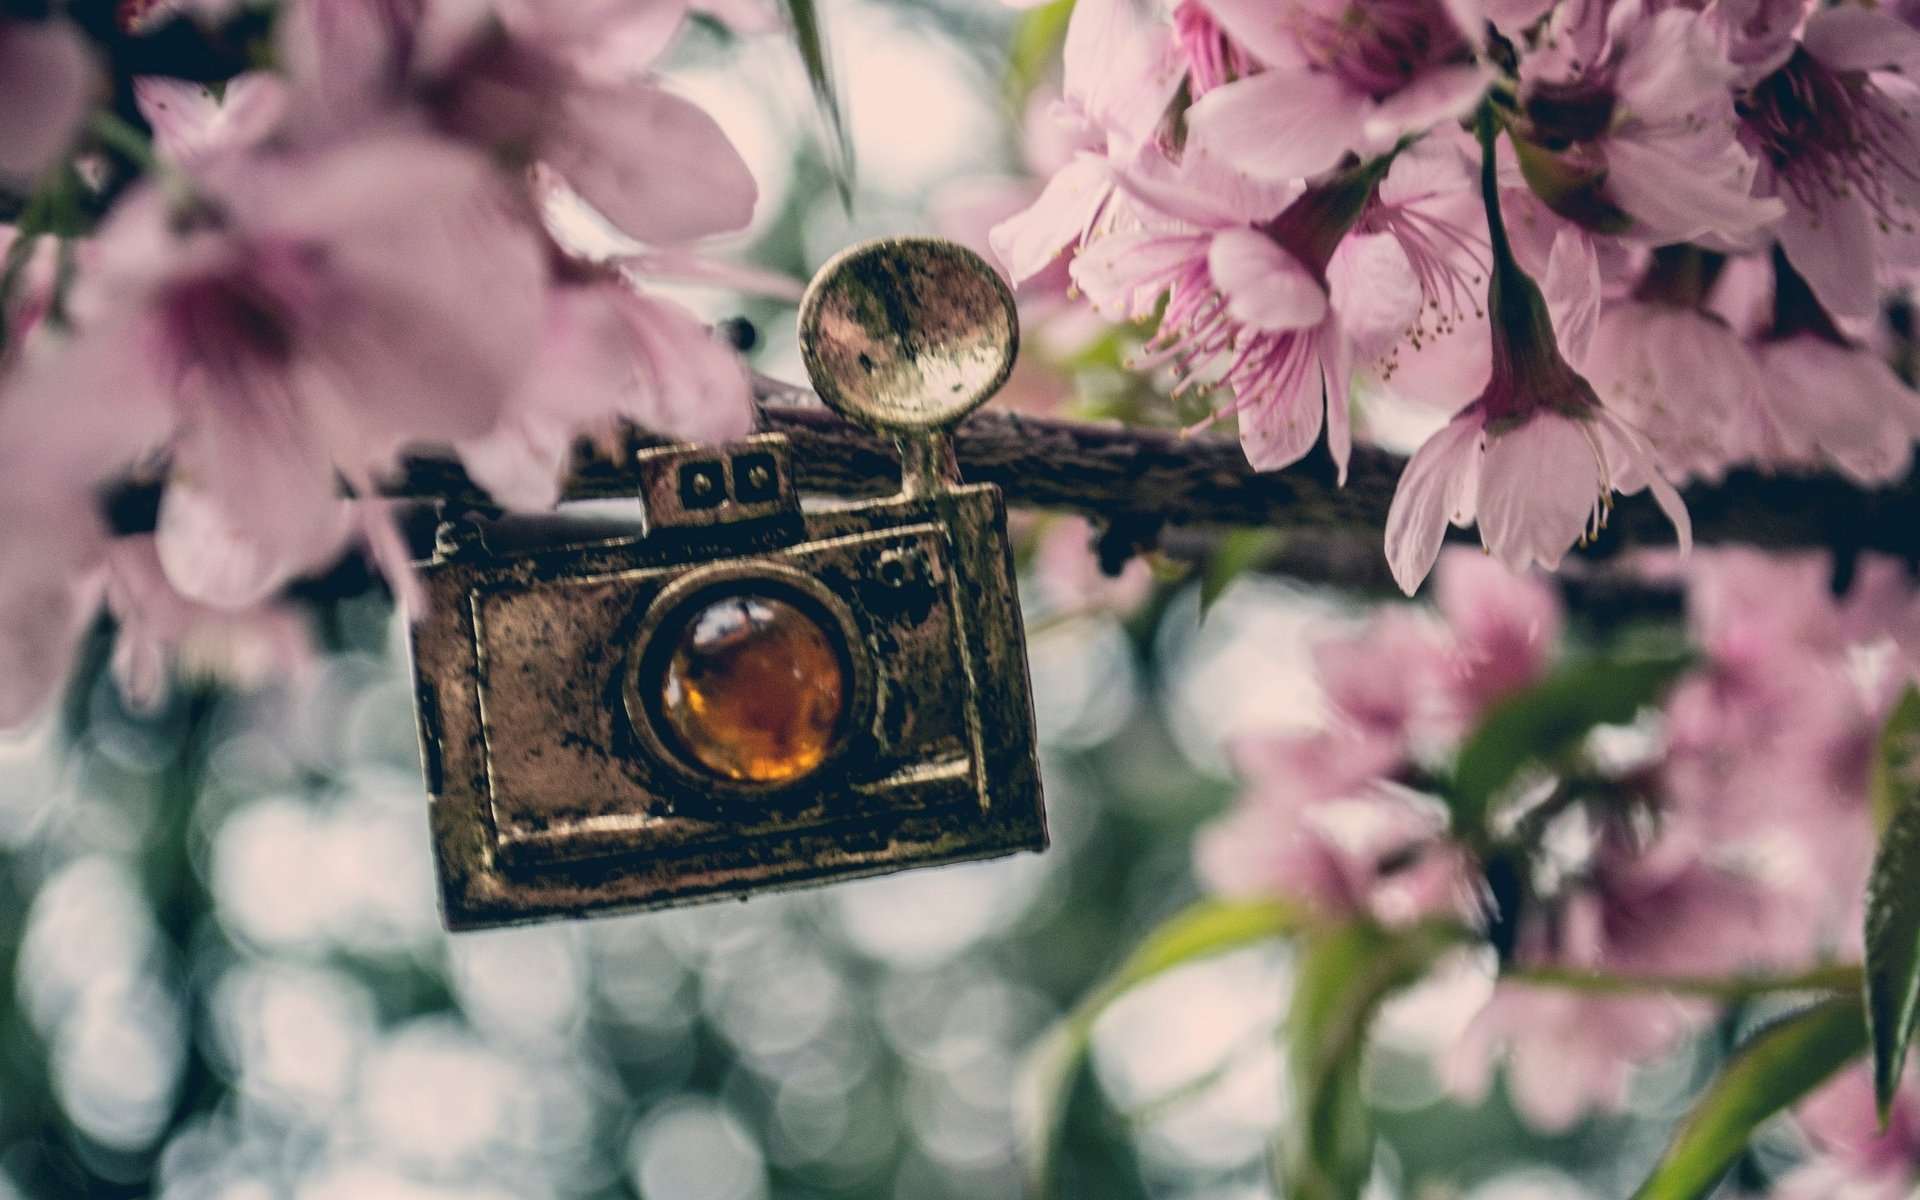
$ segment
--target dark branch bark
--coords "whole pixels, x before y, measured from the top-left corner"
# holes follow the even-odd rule
[[[1260,473],[1249,468],[1237,442],[1226,437],[984,412],[963,423],[954,442],[964,478],[1000,485],[1011,506],[1077,512],[1104,524],[1251,526],[1315,534],[1315,558],[1353,563],[1351,556],[1326,551],[1328,535],[1362,535],[1374,557],[1402,460],[1382,451],[1356,447],[1345,486],[1339,486],[1323,453],[1282,472]],[[1845,554],[1869,549],[1920,562],[1920,488],[1913,479],[1871,491],[1830,476],[1770,476],[1737,470],[1720,484],[1695,486],[1686,492],[1697,541],[1775,548],[1828,547]],[[891,490],[898,476],[898,456],[886,441],[819,408],[769,405],[763,409],[765,428],[790,437],[797,480],[805,492],[866,497]],[[1648,496],[1621,497],[1601,538],[1581,552],[1589,558],[1606,558],[1622,549],[1673,545],[1672,529]],[[455,463],[417,462],[394,494],[486,503]],[[599,456],[582,463],[567,491],[574,499],[630,494],[634,486],[617,463]]]

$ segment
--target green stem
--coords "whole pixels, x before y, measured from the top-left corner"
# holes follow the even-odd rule
[[[1498,131],[1498,116],[1491,101],[1483,101],[1476,113],[1476,131],[1482,154],[1480,181],[1490,240],[1496,266],[1512,265],[1514,261],[1505,225],[1499,196],[1496,146]]]
[[[1862,968],[1856,964],[1829,964],[1792,975],[1666,976],[1584,970],[1556,967],[1516,967],[1503,972],[1501,981],[1599,995],[1618,995],[1657,992],[1724,1000],[1737,1000],[1783,992],[1856,990],[1862,985]]]
[[[124,119],[110,111],[96,110],[89,119],[88,130],[103,145],[118,152],[144,170],[152,170],[157,164],[157,158],[151,142],[140,130]]]

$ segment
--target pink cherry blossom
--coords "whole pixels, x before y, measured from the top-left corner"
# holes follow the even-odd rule
[[[1390,924],[1403,924],[1424,917],[1465,914],[1470,896],[1462,854],[1444,840],[1445,815],[1434,801],[1384,784],[1357,795],[1304,806],[1279,807],[1252,800],[1202,832],[1196,847],[1197,870],[1209,887],[1224,894],[1285,896],[1299,901],[1319,915],[1335,919],[1367,917]]]
[[[135,81],[134,90],[139,109],[152,128],[155,148],[162,156],[184,165],[205,160],[209,155],[256,146],[278,132],[286,114],[288,94],[280,78],[264,72],[247,72],[226,82],[218,96],[205,86],[167,78],[143,78]]]
[[[1219,87],[1253,73],[1257,67],[1243,45],[1223,28],[1202,0],[1180,0],[1173,10],[1173,23],[1180,54],[1187,67],[1187,91],[1190,99],[1197,100]]]
[[[1718,479],[1730,464],[1754,457],[1759,437],[1756,409],[1768,382],[1760,358],[1720,319],[1694,308],[1635,300],[1611,306],[1601,315],[1591,347],[1581,360],[1582,369],[1607,407],[1647,434],[1658,471],[1678,481],[1693,477]]]
[[[1419,448],[1407,464],[1389,510],[1386,553],[1397,583],[1412,595],[1437,558],[1446,525],[1478,524],[1484,546],[1511,570],[1555,569],[1569,548],[1600,530],[1612,495],[1650,489],[1676,529],[1682,547],[1691,546],[1690,522],[1677,492],[1658,474],[1652,449],[1643,436],[1591,399],[1590,389],[1555,388],[1551,375],[1564,372],[1559,384],[1579,380],[1563,363],[1524,384],[1531,414],[1503,421],[1496,414],[1516,382],[1506,359],[1496,357],[1496,375],[1488,391]],[[1555,394],[1570,412],[1556,410]]]
[[[1800,1106],[1795,1116],[1818,1154],[1781,1178],[1772,1194],[1784,1200],[1826,1200],[1841,1196],[1849,1200],[1902,1200],[1912,1194],[1920,1174],[1920,1101],[1909,1077],[1895,1093],[1884,1129],[1879,1118],[1871,1073],[1864,1064],[1843,1071]]]
[[[193,200],[185,213],[156,190],[127,199],[102,234],[98,260],[74,298],[83,328],[50,361],[38,386],[59,390],[110,362],[167,406],[174,424],[167,450],[171,479],[159,515],[158,550],[175,585],[191,599],[238,607],[252,604],[289,578],[332,559],[356,522],[337,495],[339,477],[364,494],[411,448],[486,434],[518,387],[535,341],[544,270],[538,245],[513,221],[491,166],[442,140],[397,132],[334,149],[270,156],[212,157],[192,171]]]
[[[1470,0],[1204,0],[1220,27],[1266,69],[1206,92],[1187,113],[1191,136],[1199,145],[1257,177],[1272,180],[1306,178],[1333,168],[1348,152],[1366,156],[1390,151],[1402,135],[1455,119],[1470,111],[1492,79],[1492,69],[1477,57],[1485,18]]]
[[[164,699],[170,678],[176,675],[210,679],[242,688],[257,686],[270,678],[294,676],[314,662],[315,649],[306,618],[290,604],[269,602],[238,611],[195,602],[181,595],[167,578],[151,535],[114,539],[107,548],[104,605],[116,623],[112,669],[123,694],[136,709],[152,709]]]
[[[665,88],[643,69],[663,52],[685,19],[686,0],[606,0],[560,5],[512,0],[485,7],[452,0],[293,0],[279,24],[282,56],[294,81],[296,108],[308,117],[316,137],[346,126],[385,120],[388,108],[411,101],[427,108],[440,129],[514,160],[542,162],[622,232],[645,243],[676,243],[745,227],[752,215],[757,186],[737,151],[707,112]]]
[[[1091,0],[1074,6],[1063,51],[1062,98],[1049,114],[1069,144],[1078,147],[1027,210],[997,225],[990,237],[995,254],[1016,284],[1044,270],[1069,248],[1079,245],[1101,230],[1124,224],[1130,205],[1117,191],[1115,171],[1129,169],[1157,137],[1160,124],[1183,76],[1171,25],[1156,20],[1130,0]]]
[[[166,435],[171,415],[136,375],[136,365],[125,358],[88,358],[75,363],[73,371],[48,372],[40,345],[18,369],[0,374],[0,521],[0,731],[12,731],[31,723],[66,684],[80,639],[97,615],[103,595],[107,534],[97,494]]]
[[[551,508],[576,438],[613,429],[622,420],[683,441],[723,441],[744,436],[752,431],[754,410],[744,363],[683,308],[645,294],[615,271],[601,269],[578,281],[556,285],[547,291],[544,331],[538,354],[496,424],[479,437],[461,440],[457,448],[471,475],[493,498],[514,508]]]
[[[1532,1126],[1548,1132],[1564,1131],[1590,1112],[1623,1110],[1634,1071],[1663,1057],[1697,1023],[1685,1003],[1665,995],[1596,996],[1514,982],[1501,982],[1487,1005],[1472,1019],[1463,1038],[1447,1054],[1444,1067],[1448,1089],[1460,1099],[1477,1100],[1487,1095],[1496,1065],[1505,1060],[1507,1087],[1517,1109]]]
[[[1590,385],[1566,361],[1554,339],[1555,322],[1539,287],[1515,265],[1500,210],[1491,119],[1482,121],[1482,181],[1493,261],[1487,307],[1492,366],[1485,390],[1413,454],[1402,475],[1387,517],[1386,553],[1397,583],[1411,595],[1432,567],[1448,524],[1477,523],[1486,548],[1515,572],[1537,564],[1552,570],[1571,546],[1599,530],[1613,494],[1649,489],[1675,526],[1683,550],[1691,543],[1690,523],[1677,493],[1658,473],[1646,438],[1600,404]]]
[[[1364,211],[1386,163],[1378,161],[1307,189],[1256,183],[1203,154],[1188,154],[1169,183],[1146,175],[1128,176],[1127,187],[1153,215],[1143,228],[1098,236],[1075,258],[1074,278],[1100,312],[1116,319],[1141,320],[1159,311],[1159,329],[1140,367],[1176,364],[1182,371],[1181,386],[1219,386],[1232,396],[1218,412],[1239,415],[1242,444],[1253,467],[1278,470],[1306,455],[1326,428],[1329,450],[1343,474],[1351,443],[1347,403],[1356,344],[1381,351],[1413,324],[1422,306],[1418,281],[1392,234],[1348,236]]]
[[[1876,275],[1886,234],[1911,226],[1920,192],[1920,89],[1908,75],[1920,64],[1920,34],[1892,15],[1854,5],[1813,14],[1786,61],[1745,93],[1739,102],[1742,138],[1760,158],[1756,193],[1784,201],[1785,215],[1775,231],[1786,254],[1829,312],[1848,317],[1872,315],[1877,307]]]
[[[1758,163],[1735,137],[1736,122],[1729,87],[1736,71],[1718,47],[1715,31],[1701,15],[1679,7],[1649,14],[1645,5],[1629,0],[1606,9],[1604,27],[1589,20],[1522,62],[1521,165],[1534,189],[1559,213],[1590,228],[1654,244],[1709,238],[1744,244],[1772,225],[1784,211],[1779,202],[1751,195]],[[1605,7],[1593,4],[1575,12],[1597,14]]]
[[[73,145],[104,81],[92,53],[78,30],[62,19],[30,21],[0,16],[0,181],[29,184]]]
[[[1754,351],[1764,384],[1757,395],[1764,418],[1758,457],[1774,465],[1807,467],[1830,464],[1861,484],[1885,483],[1905,476],[1911,463],[1913,442],[1920,437],[1920,396],[1900,381],[1881,358],[1865,348],[1810,331],[1760,343]]]
[[[1736,861],[1721,861],[1716,847],[1682,822],[1667,820],[1650,840],[1613,821],[1594,832],[1587,859],[1571,869],[1568,890],[1524,908],[1514,958],[1517,968],[1550,967],[1654,977],[1731,973],[1778,956],[1780,921],[1792,919],[1794,897]],[[1494,1062],[1505,1058],[1511,1091],[1520,1112],[1541,1129],[1562,1130],[1590,1111],[1622,1108],[1634,1071],[1668,1054],[1680,1038],[1701,1025],[1711,1010],[1701,1001],[1656,994],[1606,995],[1552,989],[1517,980],[1501,982],[1447,1062],[1450,1085],[1465,1097],[1484,1094]]]
[[[1444,690],[1457,664],[1445,630],[1427,614],[1391,606],[1379,612],[1351,635],[1324,639],[1314,649],[1314,660],[1333,719],[1370,742],[1406,758],[1443,736],[1457,732],[1448,724]]]
[[[1463,727],[1472,723],[1497,701],[1543,678],[1559,644],[1563,625],[1562,607],[1557,592],[1537,575],[1515,573],[1494,559],[1461,546],[1442,551],[1436,573],[1435,599],[1458,648],[1457,665],[1447,685]]]

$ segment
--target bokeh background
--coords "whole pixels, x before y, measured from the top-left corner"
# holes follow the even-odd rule
[[[1018,526],[1053,850],[1035,855],[690,910],[449,937],[438,923],[402,630],[387,599],[348,570],[312,592],[309,619],[324,656],[300,678],[245,690],[186,681],[152,714],[124,708],[97,638],[56,725],[0,750],[0,1131],[0,1197],[165,1197],[174,1200],[640,1197],[646,1200],[761,1200],[809,1197],[994,1200],[1023,1192],[1013,1149],[1023,1066],[1038,1037],[1157,921],[1193,899],[1192,838],[1233,793],[1223,746],[1235,733],[1287,729],[1320,719],[1308,640],[1359,615],[1356,599],[1246,576],[1202,610],[1203,580],[1171,572],[1105,583],[1090,569],[1084,528],[1030,517]],[[802,75],[786,39],[704,32],[685,41],[670,76],[718,116],[761,180],[763,207],[735,254],[797,277],[860,236],[966,226],[1027,188],[1018,117],[1046,99],[1045,67],[1066,12],[961,0],[900,4],[839,0],[825,9],[859,167],[850,208],[832,188]],[[1268,1195],[1266,1142],[1285,1114],[1273,1033],[1283,1015],[1287,962],[1278,948],[1237,954],[1167,976],[1111,1009],[1069,1115],[1062,1182],[1069,1196],[1198,1200]],[[1381,1195],[1527,1200],[1625,1194],[1717,1052],[1714,1040],[1638,1082],[1632,1109],[1544,1142],[1520,1125],[1498,1093],[1478,1109],[1443,1102],[1433,1051],[1454,1038],[1485,977],[1468,971],[1405,996],[1386,1015],[1369,1085],[1385,1116]],[[1059,347],[1037,339],[1015,401],[1080,414],[1154,401],[1069,333],[1081,369],[1072,376],[1046,369]],[[693,290],[683,296],[710,318],[747,317],[759,370],[800,379],[788,308]]]

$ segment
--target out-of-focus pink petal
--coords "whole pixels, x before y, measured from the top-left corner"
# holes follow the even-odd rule
[[[1304,71],[1272,71],[1218,87],[1196,102],[1188,113],[1189,146],[1197,145],[1257,179],[1290,180],[1316,175],[1335,165],[1360,139],[1370,101],[1333,75]]]
[[[1253,229],[1225,229],[1212,238],[1208,253],[1208,270],[1235,318],[1254,328],[1272,330],[1295,329],[1316,325],[1327,312],[1327,292],[1320,282],[1291,254],[1270,237]]]
[[[39,496],[21,496],[0,509],[0,668],[0,732],[16,731],[32,723],[58,695],[70,675],[78,643],[97,611],[103,582],[96,566],[103,542],[98,522],[82,496]]]
[[[747,295],[797,302],[804,293],[804,283],[782,272],[708,257],[683,248],[674,247],[638,252],[614,260],[621,266],[638,275],[654,279],[724,288]]]
[[[683,26],[690,6],[686,0],[579,0],[557,5],[540,0],[502,0],[498,10],[511,35],[519,40],[559,50],[578,65],[603,78],[612,79],[641,72],[662,55]]]
[[[718,341],[688,311],[666,301],[636,293],[622,295],[620,306],[634,344],[637,385],[622,408],[626,416],[654,431],[687,441],[722,441],[747,435],[753,427],[753,410],[745,368],[738,355]]]
[[[175,79],[155,77],[137,79],[133,85],[140,110],[152,128],[156,145],[162,155],[181,163],[220,149],[257,145],[276,130],[286,110],[287,93],[282,80],[267,72],[247,72],[228,81],[217,99],[206,86]]]
[[[411,38],[413,22],[403,18],[398,8],[381,0],[287,0],[275,23],[275,58],[289,78],[297,99],[291,107],[296,118],[320,131],[337,130],[376,113],[392,101],[409,68],[402,44]]]
[[[107,607],[117,625],[112,666],[124,696],[136,707],[152,708],[164,698],[172,669],[244,687],[257,686],[271,678],[294,676],[312,664],[315,654],[311,633],[300,613],[277,602],[234,612],[193,602],[176,591],[164,572],[152,535],[115,538],[107,548]]]
[[[1885,11],[1850,5],[1820,11],[1807,20],[1802,36],[1802,46],[1821,63],[1834,71],[1872,71],[1886,69],[1903,69],[1910,72],[1920,68],[1920,33],[1892,14]]]
[[[1409,460],[1396,487],[1387,520],[1385,550],[1395,581],[1407,595],[1412,595],[1434,566],[1449,520],[1459,521],[1471,515],[1484,424],[1478,413],[1464,412],[1427,440]]]
[[[1867,352],[1835,345],[1813,335],[1800,335],[1763,345],[1758,352],[1773,431],[1780,436],[1793,466],[1830,463],[1863,485],[1884,483],[1905,475],[1911,461],[1915,410],[1920,401],[1879,359]]]
[[[1837,316],[1864,317],[1878,312],[1879,294],[1875,277],[1876,263],[1873,218],[1867,206],[1854,197],[1820,196],[1812,205],[1793,199],[1775,232],[1792,265],[1810,285],[1823,306]]]
[[[562,98],[563,115],[539,146],[542,159],[624,234],[648,243],[675,243],[743,228],[751,221],[758,189],[744,161],[711,116],[694,104],[645,81],[571,88]]]
[[[178,480],[163,494],[155,536],[157,552],[172,584],[185,598],[214,607],[232,610],[255,606],[292,579],[326,566],[344,553],[350,528],[348,503],[335,497],[330,474],[302,497],[276,480],[271,486],[263,479],[213,492]],[[237,514],[232,505],[250,502],[248,512]],[[275,465],[269,458],[258,464],[263,471]]]
[[[539,360],[497,427],[482,437],[460,442],[459,451],[471,475],[497,500],[514,508],[549,508],[557,499],[560,476],[575,438],[624,420],[664,436],[691,441],[725,441],[751,431],[753,412],[744,364],[690,315],[675,305],[637,294],[622,283],[611,281],[593,286],[555,289],[549,300],[546,334]]]
[[[1466,547],[1455,547],[1442,552],[1436,574],[1435,599],[1459,643],[1465,673],[1457,692],[1473,718],[1504,696],[1540,679],[1559,644],[1563,620],[1558,594],[1535,574],[1516,574],[1491,557]]]
[[[1472,110],[1493,78],[1492,68],[1479,62],[1434,68],[1424,72],[1403,88],[1378,102],[1362,122],[1363,139],[1369,148],[1381,151],[1391,148],[1399,138],[1409,133],[1421,132],[1438,123],[1456,119]]]
[[[1204,6],[1226,33],[1266,65],[1284,70],[1307,66],[1307,57],[1295,34],[1290,12],[1286,7],[1263,0],[1207,0]]]
[[[0,17],[0,177],[30,180],[49,167],[77,138],[100,82],[100,72],[81,34],[64,20],[24,21]]]

